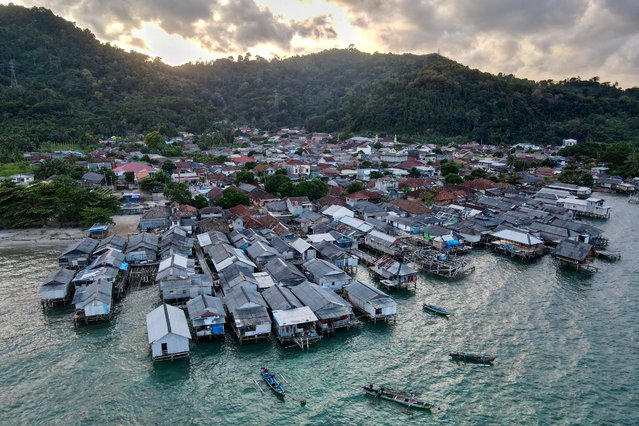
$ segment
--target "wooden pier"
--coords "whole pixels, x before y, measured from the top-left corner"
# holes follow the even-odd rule
[[[445,252],[432,249],[422,249],[417,251],[409,251],[405,253],[405,261],[410,265],[414,265],[421,271],[431,274],[447,278],[455,278],[473,272],[475,267],[469,259]]]
[[[159,263],[155,262],[154,263],[136,264],[130,264],[129,267],[128,276],[129,284],[132,289],[136,289],[147,286],[154,285]]]
[[[376,256],[370,254],[358,249],[350,248],[347,252],[355,256],[356,256],[365,263],[369,265],[372,265],[376,263],[378,259]]]
[[[596,256],[609,261],[616,261],[621,259],[621,254],[620,252],[616,252],[604,250],[595,250],[595,252]]]

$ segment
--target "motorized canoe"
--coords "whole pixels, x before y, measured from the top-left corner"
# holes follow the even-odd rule
[[[285,394],[285,390],[276,378],[274,374],[269,371],[268,368],[261,368],[261,374],[262,378],[269,388],[280,398],[284,398]]]
[[[486,364],[490,364],[497,358],[490,356],[482,355],[467,353],[459,352],[458,352],[448,354],[454,360],[461,361],[479,363]]]
[[[434,313],[438,315],[445,316],[449,316],[450,314],[448,311],[442,308],[429,304],[424,303],[422,308],[426,311]]]
[[[376,388],[373,384],[366,386],[362,386],[362,388],[368,395],[397,403],[406,407],[426,410],[430,410],[432,406],[431,404],[417,400],[414,392],[398,390],[386,387],[383,384]]]

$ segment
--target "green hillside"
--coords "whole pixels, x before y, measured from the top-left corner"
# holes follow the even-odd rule
[[[455,138],[482,140],[486,143],[556,143],[566,137],[599,142],[628,141],[636,143],[639,135],[639,89],[622,90],[609,84],[591,80],[572,79],[564,82],[539,82],[478,72],[438,55],[365,54],[356,50],[330,50],[315,54],[268,61],[259,57],[244,57],[171,67],[140,54],[127,52],[96,40],[92,33],[54,15],[47,9],[0,5],[0,148],[5,159],[8,152],[37,147],[44,142],[63,143],[86,143],[100,136],[121,135],[159,130],[166,135],[181,130],[202,132],[212,128],[217,121],[224,120],[266,128],[306,125],[309,130],[396,133],[434,141]],[[12,60],[15,65],[18,87],[11,87],[9,67]]]

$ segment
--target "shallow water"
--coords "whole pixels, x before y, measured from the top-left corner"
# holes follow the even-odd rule
[[[160,303],[156,287],[128,293],[116,307],[111,323],[74,328],[70,308],[54,309],[45,314],[39,306],[38,283],[55,267],[59,248],[0,250],[0,424],[114,424],[268,424],[610,424],[639,424],[639,261],[639,206],[627,204],[624,197],[604,196],[615,207],[610,221],[594,223],[605,229],[613,250],[623,250],[623,259],[615,264],[597,260],[600,273],[590,276],[559,268],[549,255],[533,263],[524,263],[482,250],[473,251],[477,271],[463,280],[451,282],[423,276],[416,292],[392,292],[398,303],[398,322],[392,325],[365,323],[359,330],[340,332],[305,351],[282,348],[275,342],[239,346],[231,334],[222,342],[192,344],[191,359],[153,365],[146,339],[145,314]],[[432,413],[403,414],[394,404],[365,397],[358,386],[372,382],[419,390],[421,399],[438,404]],[[252,381],[262,365],[285,374],[291,397],[308,400],[305,408],[293,401],[280,402],[271,394],[260,395]],[[496,354],[497,360],[493,367],[449,362],[447,354],[455,349]],[[421,311],[423,301],[444,307],[454,313],[448,320]],[[369,274],[360,267],[359,278],[370,282]]]

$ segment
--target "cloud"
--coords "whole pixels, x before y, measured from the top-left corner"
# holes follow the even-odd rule
[[[583,77],[600,76],[603,80],[618,81],[626,86],[639,85],[639,1],[634,0],[385,0],[328,0],[347,10],[351,24],[361,29],[385,51],[427,53],[439,50],[445,55],[468,65],[492,72],[514,73],[523,77],[561,79],[578,75]]]
[[[79,26],[87,26],[103,41],[117,41],[133,39],[133,32],[142,28],[145,22],[154,23],[169,34],[176,34],[201,44],[218,53],[239,53],[261,44],[271,44],[284,51],[289,51],[294,37],[306,39],[332,39],[338,36],[332,25],[330,16],[313,16],[301,21],[289,20],[275,15],[266,7],[258,4],[253,0],[42,0],[38,1],[24,0],[23,3],[48,7],[65,18],[74,20]]]

